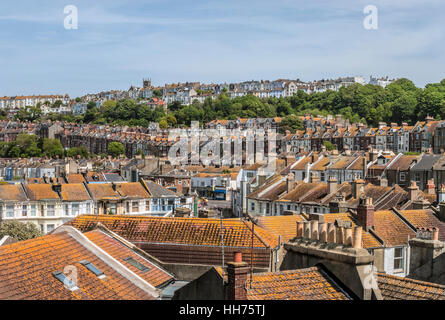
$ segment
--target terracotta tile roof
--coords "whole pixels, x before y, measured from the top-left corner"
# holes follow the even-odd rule
[[[142,185],[141,183],[137,182],[129,182],[125,183],[116,183],[116,189],[117,191],[122,197],[138,199],[141,198],[145,199],[150,197],[149,193],[146,190]]]
[[[398,212],[412,224],[417,228],[430,228],[435,227],[439,228],[439,241],[445,241],[445,223],[439,220],[435,215],[431,209],[427,209],[425,210],[399,210]]]
[[[327,166],[329,165],[330,161],[329,157],[325,157],[321,159],[315,164],[311,167],[311,171],[325,171]]]
[[[99,222],[115,233],[129,241],[134,242],[169,243],[208,246],[221,246],[221,219],[191,218],[163,217],[135,216],[103,215],[83,215],[77,217],[66,224],[73,226],[83,232],[91,229]],[[238,247],[251,247],[251,223],[238,219],[223,219],[224,243],[227,246]],[[259,227],[255,227],[254,247],[264,248],[266,247],[275,248],[278,244],[278,237]]]
[[[279,197],[279,196],[285,192],[287,187],[286,182],[282,182],[280,183],[269,190],[261,194],[261,196],[258,196],[257,199],[259,200],[272,201],[276,201]]]
[[[66,177],[67,182],[70,183],[83,183],[85,180],[83,175],[81,174],[68,174]]]
[[[280,198],[280,201],[288,201],[295,202],[299,200],[302,197],[310,191],[315,188],[319,185],[323,185],[325,184],[315,183],[300,183],[295,186],[295,187],[290,193],[286,194]]]
[[[314,267],[310,268],[278,272],[260,273],[253,274],[252,283],[248,280],[247,285],[247,296],[248,300],[349,300],[350,298],[341,290],[340,286],[329,277],[321,267]]]
[[[26,195],[21,185],[20,184],[16,184],[14,185],[0,185],[0,200],[3,201],[26,201],[27,199]]]
[[[390,210],[381,210],[379,211],[375,211],[374,216],[374,229],[377,235],[384,241],[386,246],[398,246],[407,244],[409,239],[415,238],[415,232],[394,213]]]
[[[377,281],[384,300],[445,300],[445,286],[433,283],[395,276],[382,273],[378,273]]]
[[[100,230],[95,230],[84,233],[87,238],[109,254],[114,258],[155,287],[160,286],[174,279],[172,275],[169,274],[160,268],[114,238],[109,236]],[[131,257],[151,269],[146,272],[142,271],[124,260],[124,259]]]
[[[297,163],[292,169],[293,170],[305,170],[307,164],[311,164],[312,162],[312,158],[310,157],[306,157],[297,162],[299,163]]]
[[[33,300],[84,300],[145,299],[154,299],[117,272],[102,260],[88,250],[66,232],[62,232],[12,244],[0,247],[0,299]],[[63,272],[66,266],[74,266],[77,270],[77,285],[80,290],[72,291],[65,288],[62,282],[56,279],[52,273],[59,271]],[[100,279],[79,262],[83,260],[87,260],[106,274],[106,280]]]
[[[258,217],[258,225],[268,231],[276,235],[281,235],[283,243],[288,241],[296,236],[296,222],[306,220],[300,215],[290,215],[288,216],[262,216]]]
[[[60,199],[59,195],[55,192],[53,191],[52,186],[53,185],[47,184],[31,184],[27,185],[24,185],[25,190],[26,189],[29,199],[33,201],[52,199],[55,200],[60,200]]]
[[[338,160],[328,167],[331,169],[345,169],[357,158],[353,156],[340,156]]]
[[[363,158],[365,157],[361,156],[359,157],[358,157],[356,161],[347,169],[349,170],[363,170]]]
[[[66,201],[82,201],[91,200],[91,198],[88,193],[83,183],[71,183],[69,184],[62,184],[61,186],[62,190],[61,195],[62,195],[62,199]]]
[[[111,183],[101,183],[99,184],[88,184],[88,188],[93,198],[93,200],[104,200],[117,199],[115,200],[121,199],[120,195],[115,191],[114,191]]]
[[[403,155],[393,163],[391,165],[388,169],[389,170],[397,170],[404,171],[409,170],[409,169],[413,162],[420,158],[420,156],[417,156]]]

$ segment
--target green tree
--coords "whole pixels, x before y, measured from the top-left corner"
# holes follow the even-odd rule
[[[164,119],[162,119],[159,123],[159,127],[162,129],[167,129],[168,125],[167,121]]]
[[[19,151],[19,156],[22,157],[36,157],[41,156],[41,150],[38,146],[38,139],[36,135],[24,133],[20,133],[17,137],[16,142],[15,140],[16,145],[12,145],[12,146],[11,150],[17,147]],[[17,149],[16,148],[13,152],[14,156],[18,156],[16,151]]]
[[[118,142],[113,142],[109,143],[107,151],[109,155],[110,155],[116,158],[125,153],[125,149],[122,143]]]
[[[334,145],[332,143],[328,141],[324,141],[323,144],[326,148],[326,150],[330,151],[334,150]]]
[[[282,133],[285,133],[287,129],[288,130],[292,132],[294,132],[303,128],[303,123],[301,119],[297,116],[294,113],[283,118],[280,124],[280,129],[278,130]]]
[[[57,157],[62,157],[64,153],[63,147],[59,139],[53,139],[45,138],[43,142],[42,149],[44,155],[53,158]]]
[[[24,223],[14,220],[6,221],[0,222],[0,238],[6,236],[10,236],[18,241],[22,241],[42,236],[40,229],[38,228],[36,224],[28,222],[29,223]]]
[[[91,156],[90,155],[86,147],[84,146],[80,146],[82,147],[74,147],[67,150],[66,151],[66,156],[69,157],[76,158],[79,156],[82,158],[87,159]]]

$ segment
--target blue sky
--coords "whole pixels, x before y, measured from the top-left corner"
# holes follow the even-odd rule
[[[373,75],[410,78],[419,86],[445,78],[445,0],[335,0],[268,0],[183,0],[179,1],[167,0],[93,0],[44,0],[34,1],[16,0],[0,2],[0,67],[3,72],[0,78],[0,95],[67,93],[74,96],[110,89],[128,89],[131,84],[140,85],[143,77],[151,77],[154,84],[161,85],[167,82],[190,81],[213,82],[234,82],[256,79],[299,78],[306,81],[350,75]],[[367,30],[363,29],[364,7],[371,4],[379,8],[379,30]],[[76,30],[64,30],[63,23],[65,17],[63,10],[66,5],[75,5],[78,9],[80,27]]]

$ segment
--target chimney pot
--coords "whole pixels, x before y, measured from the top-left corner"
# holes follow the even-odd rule
[[[342,227],[337,227],[339,226],[335,227],[336,229],[336,243],[339,244],[343,244],[344,242],[344,228]]]
[[[336,241],[336,228],[334,224],[335,223],[328,223],[328,243],[335,243]]]
[[[352,246],[352,228],[346,228],[344,229],[345,235],[345,240],[344,242],[345,246]]]
[[[328,241],[328,233],[327,235],[328,229],[328,224],[326,223],[321,223],[320,226],[320,233],[319,240],[323,243],[327,243]]]
[[[317,220],[312,220],[311,222],[310,220],[311,226],[311,239],[314,240],[318,240],[319,238],[319,233],[318,235],[319,230],[318,227],[319,225]]]
[[[297,230],[296,237],[299,238],[303,238],[304,234],[304,222],[302,221],[297,221]]]
[[[439,239],[439,228],[435,227],[432,228],[433,236],[433,240],[438,241]]]
[[[354,232],[353,245],[354,248],[361,248],[362,246],[362,227],[358,226],[354,228]]]
[[[234,255],[234,262],[242,262],[242,252],[235,252]]]
[[[311,237],[311,231],[310,222],[306,221],[304,223],[304,233],[303,238],[308,239],[312,238]]]

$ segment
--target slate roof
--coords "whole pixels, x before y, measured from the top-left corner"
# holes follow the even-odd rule
[[[157,198],[168,197],[178,197],[179,195],[172,191],[163,187],[160,185],[152,181],[148,180],[143,180],[146,185],[150,193],[151,197]]]
[[[411,169],[411,170],[416,171],[427,170],[431,170],[436,162],[439,161],[439,160],[441,156],[439,155],[424,154],[421,158]]]

